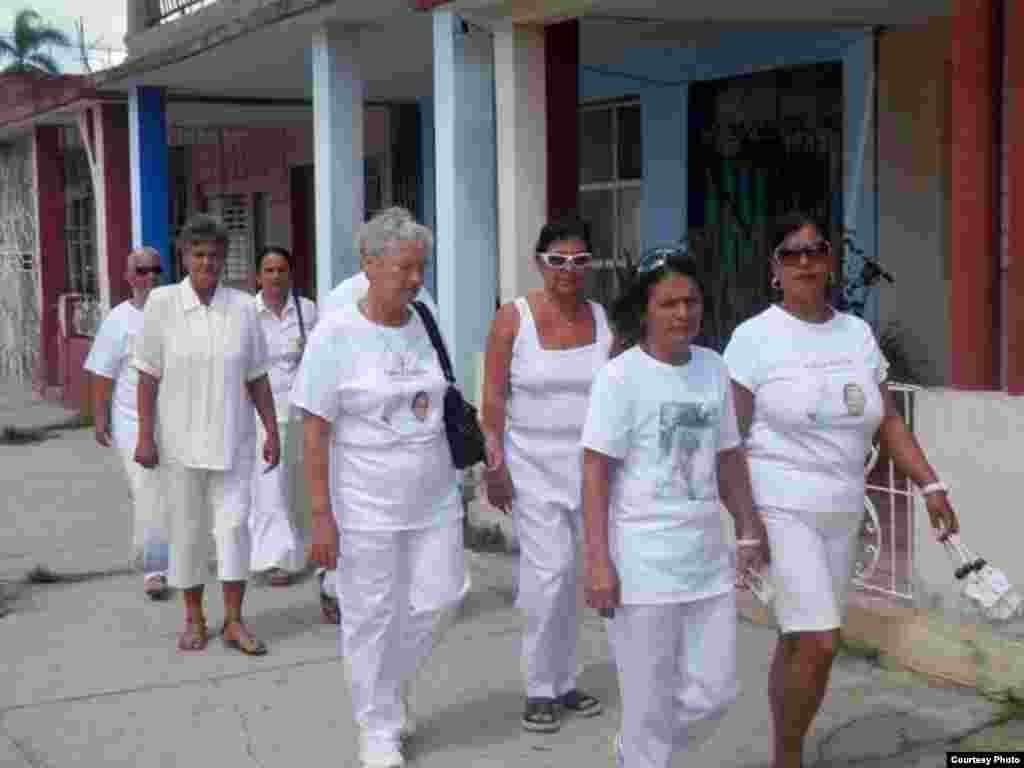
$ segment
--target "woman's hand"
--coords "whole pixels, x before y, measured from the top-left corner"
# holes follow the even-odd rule
[[[936,530],[938,540],[943,541],[951,535],[959,532],[959,525],[957,516],[949,502],[946,492],[935,492],[925,496],[926,506],[932,526]]]
[[[278,432],[275,430],[268,433],[263,448],[263,458],[267,466],[264,470],[264,473],[268,473],[280,464],[280,442]]]
[[[134,460],[143,467],[149,469],[155,468],[159,463],[159,456],[155,441],[152,436],[148,436],[140,433],[138,439]]]
[[[337,567],[339,534],[336,522],[332,513],[328,510],[324,512],[314,512],[312,522],[312,541],[311,556],[313,560],[328,570],[332,570]]]
[[[516,493],[507,467],[503,463],[500,469],[496,470],[485,469],[484,478],[488,501],[491,505],[507,514],[511,512],[511,505]]]
[[[616,568],[610,559],[602,559],[596,562],[587,562],[587,576],[586,597],[587,603],[604,616],[610,617],[620,602],[620,584]]]

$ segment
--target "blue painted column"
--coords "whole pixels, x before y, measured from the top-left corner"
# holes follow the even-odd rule
[[[436,186],[436,177],[434,121],[434,105],[432,99],[426,98],[418,101],[420,120],[420,154],[419,193],[420,209],[416,214],[422,222],[436,232],[436,206],[435,202]],[[432,296],[437,297],[436,262],[436,248],[434,253],[430,254],[426,277],[426,286]]]
[[[312,46],[316,231],[316,292],[320,301],[342,280],[360,271],[360,258],[353,243],[357,224],[362,221],[364,210],[364,88],[359,61],[360,35],[357,27],[333,24],[326,24],[315,32]]]
[[[163,283],[175,280],[169,215],[170,199],[168,160],[169,154],[164,89],[155,87],[133,86],[129,95],[129,119],[130,177],[132,220],[132,247],[149,246],[158,249],[163,269]]]
[[[676,87],[647,87],[641,94],[642,143],[643,151],[643,181],[641,205],[641,247],[645,249],[652,246],[677,242],[686,236],[687,228],[688,84]]]
[[[442,329],[448,341],[457,376],[470,397],[478,391],[478,363],[495,310],[497,291],[496,135],[495,130],[494,54],[491,36],[483,29],[467,26],[451,11],[434,11],[434,78],[436,165],[436,213],[437,290]]]
[[[843,225],[847,232],[853,235],[858,245],[868,257],[877,258],[876,218],[875,214],[876,176],[874,142],[875,130],[875,93],[877,78],[874,70],[873,39],[869,32],[850,44],[843,53],[844,141]],[[867,293],[863,318],[875,327],[879,321],[878,291],[876,287]],[[850,277],[859,276],[863,265],[861,257],[849,252],[844,255],[846,276]]]

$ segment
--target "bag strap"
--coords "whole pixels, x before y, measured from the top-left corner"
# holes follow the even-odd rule
[[[413,307],[421,319],[437,354],[445,378],[451,386],[455,384],[452,365],[438,327],[431,311],[423,302],[418,300],[411,303]]]
[[[292,291],[296,307],[298,318],[301,338],[304,345],[306,340],[306,333],[305,324],[302,311],[301,302],[301,298],[298,292],[297,286],[293,285],[292,287]]]

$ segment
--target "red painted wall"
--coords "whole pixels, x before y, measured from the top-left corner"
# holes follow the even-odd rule
[[[545,27],[545,60],[546,80],[548,217],[554,219],[577,208],[579,170],[578,119],[579,22],[574,19]]]
[[[951,230],[952,252],[952,279],[950,283],[950,322],[951,382],[954,387],[966,389],[999,389],[998,342],[998,232],[999,220],[997,204],[998,152],[999,57],[1001,53],[998,12],[1001,4],[996,0],[956,0],[952,24],[952,215]]]
[[[104,173],[104,193],[106,197],[106,227],[107,253],[112,306],[130,297],[130,289],[124,278],[127,256],[131,248],[131,207],[130,184],[129,127],[128,106],[120,104],[105,104],[98,107],[102,130]]]
[[[40,368],[36,381],[40,389],[60,385],[58,334],[58,298],[65,291],[64,178],[59,141],[59,128],[55,126],[38,126],[34,129],[35,163],[37,191],[41,296],[41,345]]]
[[[1011,394],[1024,395],[1024,144],[1019,137],[1024,137],[1024,48],[1018,45],[1008,47],[1005,73],[1007,89],[1007,136],[1009,140],[1005,142],[1007,157],[1007,212],[1008,256],[1006,308],[1008,342],[1007,371],[1007,389]],[[1024,5],[1018,0],[1005,4],[1006,39],[1024,42]]]

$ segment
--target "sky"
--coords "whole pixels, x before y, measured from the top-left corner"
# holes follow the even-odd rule
[[[88,43],[98,42],[98,48],[89,52],[94,70],[117,64],[123,59],[127,0],[0,0],[0,35],[8,36],[12,33],[15,14],[24,7],[37,11],[45,21],[65,32],[73,41],[77,40],[76,23],[80,17],[84,20],[85,36]],[[83,70],[77,52],[62,53],[54,51],[54,55],[67,73],[78,73]]]

